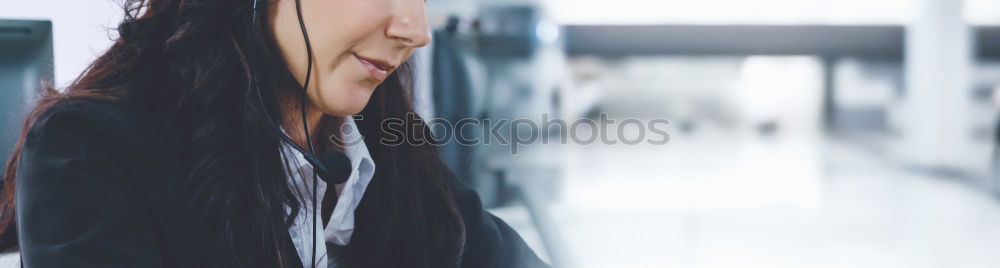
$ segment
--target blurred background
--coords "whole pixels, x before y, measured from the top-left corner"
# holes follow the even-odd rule
[[[410,60],[417,68],[415,104],[424,119],[528,119],[557,118],[573,121],[607,115],[609,119],[669,120],[667,145],[554,143],[523,146],[515,155],[503,144],[463,146],[452,143],[441,146],[443,160],[479,191],[490,210],[511,224],[543,258],[560,267],[1000,267],[1000,184],[996,150],[1000,132],[1000,0],[697,0],[428,0],[427,5],[436,40]],[[8,97],[0,98],[0,147],[7,156],[23,112],[44,79],[64,87],[98,54],[111,44],[112,30],[122,15],[114,1],[0,0],[0,87]],[[535,138],[560,134],[540,129],[527,135]],[[482,135],[482,129],[465,129],[469,136]]]

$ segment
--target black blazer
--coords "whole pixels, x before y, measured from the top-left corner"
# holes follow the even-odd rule
[[[178,207],[179,201],[194,194],[175,183],[185,174],[175,149],[178,144],[168,128],[158,123],[141,109],[124,102],[98,101],[84,101],[59,106],[44,113],[29,130],[18,168],[16,192],[18,236],[24,267],[201,267],[185,254],[195,241],[185,238],[186,231],[178,221],[191,216],[189,210]],[[462,183],[452,180],[451,190],[467,232],[462,267],[547,267],[509,226],[483,209],[476,193]],[[282,239],[290,243],[287,231]],[[289,256],[298,256],[292,248]]]

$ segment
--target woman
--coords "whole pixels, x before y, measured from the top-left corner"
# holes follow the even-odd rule
[[[484,211],[475,193],[455,179],[437,158],[433,144],[386,145],[377,141],[389,137],[380,122],[410,114],[406,59],[419,47],[429,42],[422,0],[234,0],[126,0],[126,18],[118,27],[119,39],[63,92],[48,90],[28,117],[5,174],[4,228],[17,228],[23,264],[27,267],[525,267],[545,266],[508,225]],[[312,153],[343,151],[349,158],[348,182],[328,187],[315,178],[312,165],[302,162]],[[351,135],[350,127],[356,127],[365,141],[359,149],[339,140]],[[422,125],[409,125],[408,140],[421,140],[430,132]],[[357,113],[363,120],[350,119]]]

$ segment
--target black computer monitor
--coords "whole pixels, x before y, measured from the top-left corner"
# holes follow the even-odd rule
[[[52,83],[54,78],[52,32],[52,25],[50,21],[34,20],[22,20],[0,19],[0,159],[5,163],[19,134],[23,120],[29,106],[45,83]],[[0,174],[6,168],[0,165]]]

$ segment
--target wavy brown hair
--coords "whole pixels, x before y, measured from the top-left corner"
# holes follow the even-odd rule
[[[15,228],[15,192],[18,164],[27,131],[43,113],[61,105],[95,99],[138,103],[157,117],[158,122],[172,126],[185,145],[180,154],[188,171],[184,182],[197,193],[191,200],[176,200],[196,204],[198,219],[192,253],[204,266],[245,267],[289,267],[296,256],[281,256],[289,249],[277,238],[285,234],[301,207],[288,186],[280,153],[281,143],[279,126],[289,115],[282,114],[283,101],[303,92],[286,67],[269,29],[267,16],[260,16],[255,25],[250,18],[252,0],[124,0],[125,19],[117,28],[118,36],[111,48],[101,55],[73,82],[63,90],[48,89],[42,94],[24,122],[20,139],[6,164],[2,202],[2,230]],[[378,87],[364,110],[358,126],[377,165],[374,177],[356,213],[356,229],[344,258],[353,267],[454,267],[458,265],[464,238],[462,223],[453,203],[446,180],[453,178],[430,144],[389,146],[375,141],[390,137],[381,128],[381,121],[410,115],[410,70],[404,66]],[[262,104],[250,86],[251,73],[256,74],[264,100]],[[430,135],[425,125],[420,125],[408,138],[418,140]],[[267,4],[257,12],[268,14]],[[254,66],[249,65],[247,58],[255,58]]]

